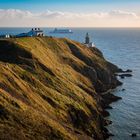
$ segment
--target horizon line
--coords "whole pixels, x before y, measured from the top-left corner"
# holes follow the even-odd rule
[[[85,27],[87,26],[80,27],[72,26],[74,27],[68,26],[48,26],[50,27],[42,26],[10,26],[12,27],[8,26],[9,27],[5,26],[0,26],[0,28],[33,28],[37,27],[42,28],[140,28],[140,26],[136,27],[122,27],[124,26],[120,27],[115,27],[117,26],[111,27],[106,27],[108,26],[100,27],[93,26],[91,27]]]

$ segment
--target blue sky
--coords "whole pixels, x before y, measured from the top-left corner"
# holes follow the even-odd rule
[[[2,27],[7,26],[9,27],[14,26],[35,26],[44,27],[49,26],[54,27],[58,26],[87,27],[140,27],[140,0],[0,0],[0,26]]]
[[[140,5],[140,0],[0,0],[0,9],[10,9],[8,8],[18,9],[34,11],[41,11],[48,9],[53,10],[57,10],[66,11],[64,10],[71,11],[80,11],[84,10],[95,11],[100,10],[104,11],[108,9],[117,9],[119,8],[129,10],[127,9],[131,9],[134,11],[138,10],[138,8]]]

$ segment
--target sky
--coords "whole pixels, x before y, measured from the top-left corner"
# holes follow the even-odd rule
[[[0,0],[0,27],[54,27],[140,27],[140,0]]]

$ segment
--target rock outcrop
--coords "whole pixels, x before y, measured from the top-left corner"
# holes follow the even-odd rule
[[[60,39],[49,37],[38,37],[32,38],[23,38],[0,40],[0,138],[4,140],[10,139],[11,140],[38,140],[79,140],[104,140],[107,136],[107,129],[103,126],[110,122],[105,122],[103,115],[109,115],[104,109],[104,107],[113,100],[117,100],[111,94],[108,99],[107,95],[101,96],[101,93],[114,88],[121,84],[115,77],[115,73],[119,71],[118,67],[106,61],[101,52],[96,48],[88,48],[77,42],[66,39]]]

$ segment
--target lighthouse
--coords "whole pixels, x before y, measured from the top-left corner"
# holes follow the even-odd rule
[[[84,44],[88,47],[95,47],[94,43],[92,42],[90,42],[90,38],[88,33],[86,33],[85,42]]]
[[[90,42],[89,34],[87,32],[85,39],[85,44],[89,44]]]

